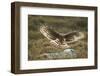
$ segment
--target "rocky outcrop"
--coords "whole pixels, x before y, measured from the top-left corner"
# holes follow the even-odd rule
[[[73,49],[66,49],[63,51],[52,53],[44,53],[40,55],[40,58],[51,60],[52,59],[72,59],[73,57],[73,59],[77,57],[77,54],[75,50]]]

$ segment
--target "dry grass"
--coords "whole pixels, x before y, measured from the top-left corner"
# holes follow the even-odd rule
[[[31,50],[29,51],[29,55],[27,56],[29,56],[29,60],[35,60],[44,59],[48,59],[46,57],[42,57],[41,54],[46,53],[53,53],[62,51],[66,48],[62,48],[56,47],[50,44],[49,40],[45,39],[47,38],[41,38],[43,39],[39,39],[35,41],[32,43],[32,47],[28,50]],[[71,48],[75,49],[77,54],[77,58],[87,58],[87,35],[85,38],[81,40],[76,43],[70,44],[71,46]]]

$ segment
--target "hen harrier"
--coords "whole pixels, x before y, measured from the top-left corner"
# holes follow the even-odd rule
[[[59,33],[54,30],[51,28],[45,25],[41,25],[43,26],[40,26],[40,31],[49,41],[50,39],[50,43],[52,43],[52,44],[62,48],[69,48],[70,47],[69,44],[75,42],[76,42],[84,37],[84,34],[81,32],[79,32],[75,31],[64,34]]]

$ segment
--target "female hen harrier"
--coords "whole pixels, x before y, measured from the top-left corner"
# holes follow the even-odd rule
[[[70,47],[69,44],[77,41],[83,38],[84,36],[85,35],[81,32],[79,32],[75,31],[64,34],[59,33],[55,31],[51,28],[45,25],[41,25],[43,26],[40,26],[40,31],[49,41],[50,39],[50,43],[52,43],[52,44],[62,48],[69,48]]]

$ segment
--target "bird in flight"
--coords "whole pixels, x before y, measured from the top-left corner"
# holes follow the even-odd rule
[[[58,32],[54,30],[48,26],[44,25],[43,25],[41,26],[40,27],[40,31],[44,36],[45,37],[50,41],[50,43],[58,47],[65,48],[70,48],[70,45],[69,44],[79,41],[79,40],[84,38],[84,34],[83,33],[78,31],[74,31],[66,33],[63,34]]]

